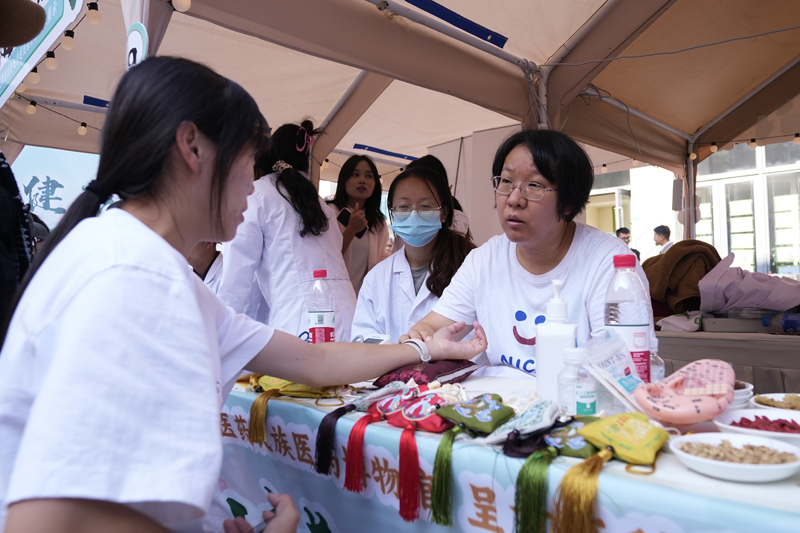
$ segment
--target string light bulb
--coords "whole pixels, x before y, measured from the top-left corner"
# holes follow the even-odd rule
[[[20,83],[16,89],[15,92],[19,93],[21,94],[22,92],[23,94],[26,89],[24,82],[20,82]]]
[[[174,9],[179,12],[184,13],[191,8],[191,0],[171,0],[171,3]]]
[[[601,173],[605,173],[604,174],[608,172],[608,169],[606,164],[602,164],[601,171]]]
[[[99,10],[97,2],[91,2],[87,4],[88,10],[86,17],[89,23],[93,25],[99,25],[102,21],[102,16]]]
[[[639,162],[638,160],[634,159],[632,161],[632,166],[634,167],[638,167],[640,163]]]
[[[62,47],[66,50],[73,50],[75,46],[74,31],[70,30],[66,30],[63,38],[61,42]]]
[[[792,142],[796,145],[800,145],[800,133],[796,133]]]
[[[56,70],[59,65],[55,55],[54,51],[46,51],[46,57],[44,63],[45,67],[50,70]]]
[[[30,115],[32,115],[36,113],[37,109],[37,105],[36,101],[30,101],[28,105],[27,107],[26,105],[26,113]]]
[[[40,74],[39,76],[38,71],[37,67],[33,67],[33,68],[28,75],[26,79],[29,83],[33,84],[37,84],[40,80]]]
[[[710,152],[715,153],[718,151],[718,146],[717,148],[716,142],[712,142],[710,148]]]
[[[77,129],[77,133],[81,136],[85,136],[87,132],[87,123],[82,121],[80,125]]]
[[[328,168],[329,164],[329,159],[326,158],[321,165],[321,170],[324,170]]]
[[[758,146],[756,140],[754,138],[748,143],[750,148],[754,149]]]
[[[697,159],[697,154],[693,152],[688,155],[689,159],[693,161]]]

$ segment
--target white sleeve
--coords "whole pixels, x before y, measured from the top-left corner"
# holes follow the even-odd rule
[[[248,197],[248,207],[244,214],[244,221],[238,226],[236,235],[232,241],[223,244],[223,254],[225,263],[219,288],[217,293],[220,299],[239,313],[245,313],[252,317],[256,316],[254,292],[260,292],[255,276],[261,260],[264,241],[262,226],[262,196],[255,192]]]
[[[183,281],[133,267],[118,267],[102,272],[81,288],[62,314],[36,334],[37,387],[9,484],[6,503],[37,498],[82,498],[128,504],[161,523],[202,517],[208,508],[221,464],[222,453],[219,424],[219,406],[215,380],[217,358],[209,348],[209,341],[195,294]]]
[[[433,308],[432,311],[456,322],[464,321],[467,325],[471,325],[477,318],[477,306],[475,289],[478,285],[478,280],[482,279],[487,280],[491,279],[490,275],[481,276],[479,271],[480,265],[476,252],[481,248],[476,248],[470,252]]]
[[[377,303],[377,305],[388,306],[393,302],[375,302],[376,292],[376,282],[383,281],[375,279],[378,271],[373,269],[365,277],[359,293],[355,310],[351,331],[351,336],[353,340],[359,335],[365,336],[376,333],[383,334],[391,334],[379,322],[375,308]]]

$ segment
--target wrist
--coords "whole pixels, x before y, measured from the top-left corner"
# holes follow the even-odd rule
[[[417,353],[419,357],[421,362],[425,363],[431,361],[431,356],[430,351],[428,347],[425,342],[419,339],[411,338],[402,342],[402,344],[408,345],[414,348]]]

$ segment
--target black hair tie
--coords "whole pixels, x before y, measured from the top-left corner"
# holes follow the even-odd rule
[[[97,180],[93,180],[86,186],[86,190],[91,192],[97,196],[101,204],[105,203],[110,197],[111,193],[106,190]]]

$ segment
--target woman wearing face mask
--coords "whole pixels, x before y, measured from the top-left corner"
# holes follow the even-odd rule
[[[376,166],[368,156],[356,155],[349,158],[340,170],[336,192],[331,204],[334,208],[343,237],[342,252],[356,295],[360,290],[364,277],[374,266],[387,257],[386,246],[389,239],[388,229],[383,215],[380,210],[382,188]]]
[[[406,245],[366,274],[358,299],[352,331],[354,337],[375,334],[390,335],[394,342],[431,310],[474,245],[471,240],[451,228],[454,210],[452,196],[448,187],[428,168],[419,167],[401,173],[392,183],[388,195],[393,231]]]

